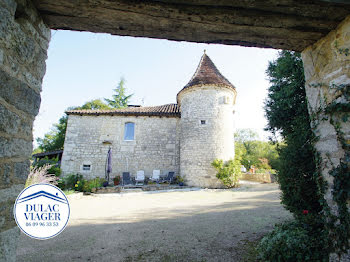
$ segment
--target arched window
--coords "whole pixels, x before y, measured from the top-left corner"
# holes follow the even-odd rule
[[[134,130],[135,124],[131,122],[127,122],[126,124],[125,122],[124,135],[124,140],[129,141],[130,141],[134,140]]]

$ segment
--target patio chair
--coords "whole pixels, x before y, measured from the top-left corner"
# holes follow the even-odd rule
[[[168,182],[170,184],[173,182],[175,174],[175,172],[169,172],[167,176],[164,181]]]
[[[122,175],[122,184],[123,186],[127,185],[131,185],[132,183],[130,176],[130,173],[128,172],[123,172]]]
[[[145,178],[144,171],[142,170],[139,171],[138,170],[135,178],[135,183],[136,181],[135,185],[144,185],[144,182]]]
[[[160,170],[153,170],[152,176],[150,177],[150,181],[153,181],[159,183],[160,177]]]

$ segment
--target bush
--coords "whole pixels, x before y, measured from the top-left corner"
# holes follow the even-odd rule
[[[61,175],[61,171],[60,167],[56,164],[57,165],[53,165],[48,171],[48,174],[53,174],[58,177]]]
[[[68,188],[66,188],[64,179],[59,179],[57,182],[57,186],[62,190],[68,190]]]
[[[78,183],[76,182],[83,180],[83,176],[78,174],[68,174],[68,175],[64,177],[58,181],[58,185],[62,190],[69,189],[73,189],[77,188],[74,186]]]
[[[92,192],[92,189],[95,188],[102,187],[102,184],[105,180],[101,178],[97,178],[90,180],[88,180],[84,179],[82,175],[78,174],[69,174],[63,178],[58,181],[58,187],[59,187],[63,190],[70,190],[70,189],[81,192]]]
[[[216,176],[218,178],[222,181],[224,185],[230,188],[231,187],[237,187],[238,185],[239,177],[241,173],[241,164],[239,160],[239,159],[234,160],[230,160],[225,163],[221,160],[220,159],[216,159],[210,164],[215,168],[216,168],[218,172]]]
[[[83,179],[80,180],[79,179],[75,185],[74,184],[74,188],[76,191],[83,192],[84,192],[84,188],[86,188],[87,180]]]
[[[315,151],[313,145],[315,138],[311,130],[310,119],[307,106],[303,65],[300,54],[292,51],[281,51],[276,61],[270,62],[267,71],[267,75],[269,76],[270,86],[268,90],[268,97],[265,102],[265,111],[268,122],[267,130],[275,134],[279,134],[284,140],[285,144],[279,147],[280,159],[277,169],[277,179],[282,191],[281,201],[284,206],[298,217],[300,217],[300,210],[307,209],[312,213],[321,215],[322,207],[320,203],[323,198],[317,184],[318,179],[315,156]]]
[[[58,178],[61,174],[61,170],[60,167],[58,163],[58,158],[49,159],[46,155],[46,157],[41,159],[35,163],[36,164],[32,166],[35,167],[42,167],[45,165],[50,165],[50,167],[47,171],[48,174],[53,174],[57,176]]]
[[[308,210],[312,213],[321,215],[322,207],[320,203],[321,198],[316,179],[317,177],[317,171],[315,162],[313,145],[311,145],[312,135],[311,131],[306,132],[300,128],[299,132],[295,134],[287,136],[289,141],[288,146],[282,148],[280,152],[281,165],[278,171],[277,180],[282,191],[281,198],[282,204],[298,218],[301,214],[300,210]]]
[[[261,261],[270,262],[274,262],[278,261],[289,262],[320,261],[328,261],[327,242],[326,244],[327,234],[322,229],[322,227],[310,227],[306,224],[304,224],[293,221],[280,225],[276,226],[274,230],[262,239],[258,247],[259,256],[258,257]]]
[[[184,179],[179,175],[177,175],[174,180],[174,184],[184,183]]]
[[[94,179],[82,182],[83,184],[84,182],[83,189],[82,187],[83,192],[92,192],[93,187],[94,188],[98,188],[103,186],[102,185],[105,180],[101,178],[96,178]]]

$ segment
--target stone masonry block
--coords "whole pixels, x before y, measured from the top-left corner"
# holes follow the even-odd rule
[[[2,218],[0,221],[0,232],[3,231],[7,230],[17,225],[16,224],[16,223],[13,216],[13,210],[15,199],[12,199],[6,202],[2,202],[0,206],[0,218]]]
[[[0,189],[9,187],[10,185],[11,187],[11,181],[12,171],[13,169],[12,164],[8,163],[4,163],[6,164],[0,164]]]
[[[32,134],[32,121],[25,121],[15,113],[9,110],[4,106],[0,104],[0,132],[4,132],[12,135],[15,134],[19,134],[25,137],[30,138],[31,138]]]
[[[29,160],[25,160],[27,161],[16,163],[14,165],[14,173],[13,175],[15,182],[20,183],[25,183],[28,177],[28,175],[30,171],[30,162]]]
[[[32,141],[25,140],[23,139],[19,139],[15,138],[11,139],[0,137],[0,157],[28,157],[31,155],[32,151]]]
[[[40,95],[28,86],[21,81],[15,79],[2,70],[0,70],[0,92],[3,99],[10,104],[14,105],[17,108],[33,116],[35,116],[38,114],[41,100]]]
[[[20,229],[16,226],[15,226],[3,232],[0,232],[0,262],[15,262],[16,260],[16,252],[18,240],[20,233]]]

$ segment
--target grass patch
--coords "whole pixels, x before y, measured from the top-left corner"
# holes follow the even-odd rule
[[[242,247],[242,256],[241,261],[248,262],[255,262],[257,261],[258,253],[257,247],[261,239],[261,238],[251,241],[247,240],[244,240],[244,243]]]
[[[63,190],[63,191],[66,196],[69,195],[73,194],[76,192],[73,190]]]

